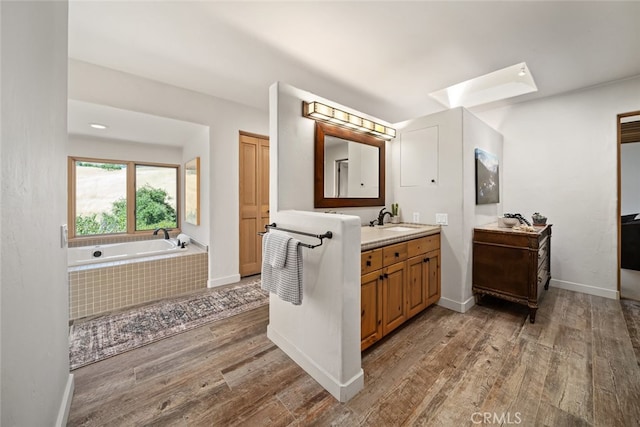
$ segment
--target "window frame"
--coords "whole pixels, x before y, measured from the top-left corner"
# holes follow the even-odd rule
[[[105,237],[120,237],[148,235],[152,235],[154,230],[136,230],[136,166],[145,166],[174,168],[176,172],[176,227],[170,230],[180,232],[181,216],[181,187],[180,183],[181,171],[181,165],[177,164],[150,162],[96,158],[76,156],[68,156],[68,240],[93,239]],[[109,163],[126,165],[127,172],[126,179],[127,221],[127,232],[84,235],[76,235],[76,162]]]

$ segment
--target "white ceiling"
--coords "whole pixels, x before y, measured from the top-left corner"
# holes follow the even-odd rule
[[[71,1],[69,5],[69,53],[70,57],[267,110],[269,86],[276,81],[285,82],[392,123],[425,115],[445,108],[427,95],[447,86],[521,62],[526,62],[535,79],[539,92],[513,98],[501,104],[543,97],[640,75],[640,2],[428,2],[360,1],[338,2],[286,1],[229,2],[213,1]]]

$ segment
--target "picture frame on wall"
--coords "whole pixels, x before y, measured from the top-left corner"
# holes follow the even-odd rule
[[[185,222],[195,225],[200,225],[200,157],[196,157],[185,164]]]
[[[499,161],[498,157],[481,149],[475,148],[476,190],[476,205],[499,203]]]

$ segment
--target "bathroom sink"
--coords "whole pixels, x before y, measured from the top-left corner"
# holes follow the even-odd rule
[[[415,231],[415,228],[411,227],[401,226],[394,226],[390,227],[387,227],[383,229],[386,231],[404,232],[407,231]]]

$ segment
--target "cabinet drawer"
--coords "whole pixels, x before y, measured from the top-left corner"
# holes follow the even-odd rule
[[[540,246],[538,250],[538,266],[542,263],[547,259],[548,255],[548,240],[546,237],[540,244]]]
[[[547,283],[546,282],[549,277],[549,271],[546,265],[546,264],[538,271],[537,280],[537,287],[538,287]]]
[[[440,248],[440,234],[437,234],[412,240],[407,242],[408,248],[408,258],[423,254]]]
[[[398,262],[406,260],[408,257],[408,246],[406,242],[388,246],[382,248],[383,262],[383,266],[388,266]]]
[[[362,252],[361,257],[361,275],[363,275],[382,268],[382,249],[375,249],[368,251]]]

